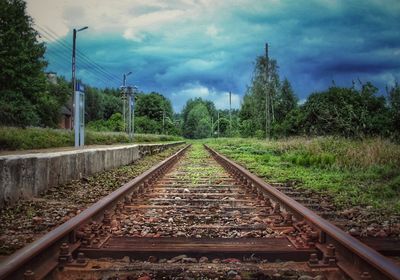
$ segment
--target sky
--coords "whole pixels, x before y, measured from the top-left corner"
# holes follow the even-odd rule
[[[198,97],[213,101],[218,109],[229,109],[229,92],[232,92],[232,108],[238,108],[248,86],[250,85],[256,57],[265,54],[265,43],[269,43],[269,57],[277,60],[281,79],[287,78],[291,83],[295,93],[302,102],[312,93],[324,90],[334,83],[340,86],[349,86],[370,81],[384,93],[385,87],[400,82],[400,0],[262,0],[122,0],[116,1],[100,0],[27,0],[27,10],[47,47],[48,70],[71,79],[71,60],[72,30],[86,26],[90,28],[77,33],[77,77],[85,83],[99,87],[120,87],[124,73],[133,72],[127,78],[127,84],[136,86],[143,92],[159,92],[170,99],[176,112],[180,111],[188,99]]]

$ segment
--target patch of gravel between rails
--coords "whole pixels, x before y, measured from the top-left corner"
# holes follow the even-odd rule
[[[170,148],[158,154],[147,156],[134,162],[131,164],[83,178],[70,183],[54,187],[45,192],[41,197],[20,201],[15,205],[0,210],[0,256],[10,255],[17,250],[32,242],[61,224],[78,214],[101,198],[109,194],[121,186],[139,175],[157,163],[171,155],[184,146],[181,145],[176,147]]]

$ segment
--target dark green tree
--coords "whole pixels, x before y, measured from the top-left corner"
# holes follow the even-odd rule
[[[384,97],[376,95],[377,90],[372,84],[368,83],[364,85],[360,91],[353,88],[330,87],[326,92],[315,93],[311,95],[301,109],[301,126],[298,130],[310,135],[339,135],[347,137],[361,137],[375,135],[384,135],[387,130],[389,121],[387,108],[385,105],[385,101]]]
[[[109,117],[108,115],[113,112],[118,112],[120,102],[118,102],[115,100],[118,106],[113,106],[107,116],[104,116],[105,106],[104,99],[117,99],[113,97],[115,96],[109,97],[104,97],[105,93],[99,89],[91,87],[87,85],[85,87],[85,110],[86,114],[85,119],[87,122],[96,120],[103,119],[103,117]]]
[[[137,133],[141,133],[158,134],[162,131],[162,125],[160,122],[150,118],[146,116],[137,116],[139,117],[135,117],[135,130]]]
[[[266,96],[269,95],[270,102],[271,122],[272,123],[276,120],[276,113],[277,99],[280,89],[280,82],[278,72],[278,66],[276,60],[270,58],[267,63],[266,57],[261,56],[256,59],[252,80],[243,100],[243,104],[240,113],[240,118],[241,122],[240,127],[241,135],[245,137],[253,136],[257,133],[259,135],[265,133],[266,117]]]
[[[101,100],[103,103],[101,107],[102,109],[103,107],[103,114],[102,118],[105,119],[109,119],[114,113],[118,112],[122,112],[122,108],[123,108],[122,104],[122,100],[120,96],[116,96],[112,91],[104,91],[104,93],[102,96]]]
[[[232,109],[231,112],[231,120],[230,117],[229,109],[224,109],[226,110],[220,110],[219,118],[220,116],[219,125],[219,136],[222,137],[239,136],[239,110],[237,109]],[[213,136],[216,137],[218,136],[218,119],[214,117],[214,123]]]
[[[163,111],[167,117],[172,118],[173,116],[173,112],[171,102],[161,94],[154,92],[149,93],[151,94],[140,94],[137,96],[136,109],[135,116],[146,116],[151,119],[158,121],[162,121],[163,117]]]
[[[185,137],[192,138],[196,139],[210,137],[211,135],[211,118],[208,109],[204,103],[197,103],[190,111],[188,114],[186,123],[185,124],[185,133],[186,131]]]
[[[298,108],[298,98],[294,93],[291,86],[290,82],[285,78],[281,84],[280,90],[277,93],[275,101],[275,121],[272,125],[272,135],[279,137],[284,136],[288,136],[292,135],[298,131],[294,128],[297,126],[297,119],[298,113],[296,109]]]
[[[295,95],[293,91],[290,83],[288,79],[286,77],[281,84],[280,90],[277,93],[277,95],[275,101],[275,120],[279,123],[283,121],[290,112],[296,108],[297,108],[298,99],[296,95]]]
[[[183,135],[188,138],[202,138],[203,136],[200,137],[195,130],[200,121],[197,117],[198,115],[207,116],[209,125],[209,133],[206,137],[211,137],[211,117],[213,117],[214,121],[217,119],[217,111],[213,102],[211,101],[204,100],[200,98],[196,98],[194,99],[189,99],[185,105],[182,111],[182,123],[183,121],[182,131]],[[197,107],[196,111],[202,111],[201,113],[196,113],[196,119],[193,115],[189,120],[189,116],[192,110]],[[205,128],[206,121],[202,121],[202,127]],[[201,104],[203,106],[197,106]],[[206,111],[203,111],[204,107]],[[205,133],[199,133],[203,135]],[[198,108],[203,108],[202,110]]]
[[[46,90],[46,79],[43,71],[46,64],[44,58],[45,48],[44,44],[37,41],[38,34],[32,27],[32,18],[26,14],[26,3],[21,0],[0,0],[0,105],[0,123],[3,125],[15,125],[19,126],[36,125],[40,124],[40,117],[37,112],[37,106],[42,107],[49,105],[54,105],[54,100],[41,94]]]
[[[172,105],[169,99],[158,93],[154,92],[148,94],[139,94],[137,98],[135,110],[136,121],[135,122],[135,126],[138,132],[149,133],[156,133],[160,134],[164,132],[164,134],[175,134],[176,130],[175,123],[173,117],[173,112]]]
[[[396,83],[394,87],[390,89],[388,98],[389,102],[390,117],[391,127],[391,133],[394,138],[400,139],[400,87],[398,83]]]
[[[38,115],[40,119],[40,125],[46,127],[50,127],[54,128],[58,127],[59,121],[61,117],[61,110],[63,106],[67,106],[67,104],[71,97],[71,84],[66,81],[64,77],[57,77],[55,83],[48,81],[46,87],[46,91],[38,93],[39,101],[36,106],[36,110]]]

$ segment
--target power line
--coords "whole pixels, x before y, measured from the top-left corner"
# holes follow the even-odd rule
[[[79,63],[85,66],[85,68],[90,69],[97,72],[98,74],[102,76],[108,80],[114,80],[115,83],[115,78],[112,77],[102,71],[98,70],[97,67],[89,62],[85,61],[87,60],[81,59],[83,60],[79,60]],[[59,41],[58,40],[55,44],[60,47],[61,47],[69,52],[73,51],[67,46]],[[70,58],[68,55],[67,57],[63,57],[67,60],[71,59]],[[51,39],[49,37],[45,36],[47,39]],[[62,52],[63,55],[66,55],[64,54],[66,53]],[[119,81],[118,79],[118,83],[119,85]]]
[[[109,72],[103,67],[91,59],[84,53],[81,50],[77,49],[76,51],[78,54],[79,55],[89,63],[94,65],[106,74],[113,78],[118,80],[119,82],[120,78],[119,77]],[[71,50],[72,50],[72,48],[69,42],[66,41],[60,41],[61,39],[56,39],[61,37],[49,27],[41,27],[42,29],[52,36],[53,39],[59,40],[60,42]]]
[[[72,51],[67,48],[67,47],[62,45],[58,42],[55,42],[54,44],[47,48],[48,52],[49,53],[54,55],[63,60],[69,61],[70,59],[70,57],[64,53],[66,52],[62,50],[61,49],[62,48],[68,51]],[[89,69],[97,70],[90,66],[86,63],[83,61],[82,63],[88,71]],[[99,72],[98,71],[98,75],[100,75],[108,80],[111,78],[109,77],[104,75],[103,73]],[[43,37],[49,40],[51,38],[43,34],[41,34]],[[58,49],[55,49],[54,46],[59,47]],[[62,51],[60,53],[59,49],[60,50]]]
[[[97,76],[100,76],[105,79],[113,81],[119,86],[120,80],[113,75],[106,71],[100,66],[96,63],[92,61],[85,55],[82,52],[81,55],[78,55],[79,59],[79,63],[83,65],[88,71]],[[37,25],[39,29],[40,35],[50,41],[54,41],[48,48],[49,50],[52,49],[54,53],[58,53],[60,58],[62,55],[62,59],[68,60],[71,58],[63,52],[59,53],[57,51],[59,49],[63,49],[66,51],[71,52],[72,48],[67,44],[60,39],[56,37],[57,36],[52,34],[41,26]],[[107,85],[110,81],[106,82],[102,79],[103,84]],[[53,46],[59,47],[55,50],[51,46]]]
[[[90,67],[87,66],[82,69],[87,70],[88,70],[90,75],[93,76],[100,81],[103,85],[107,87],[109,84],[109,83],[108,79],[105,79],[97,74],[91,71],[90,72]],[[56,57],[63,60],[69,60],[69,57],[66,57],[65,53],[62,53],[56,52],[52,49],[53,50],[48,50],[48,55],[51,56]],[[59,60],[53,59],[55,60],[51,60],[50,64],[57,64],[63,71],[68,72],[70,71],[69,64],[70,63],[66,64],[61,63]]]
[[[89,71],[91,70],[95,70],[97,69],[92,69],[92,67],[83,63],[85,67],[82,69],[87,70],[100,81],[107,87],[110,84],[108,76],[104,78],[104,75],[95,73],[94,71]],[[50,56],[55,56],[63,60],[70,61],[68,60],[71,58],[64,53],[66,52],[57,52],[56,49],[52,48],[47,48],[47,54]],[[58,60],[54,60],[52,61],[56,63],[54,64],[62,65],[62,70],[66,71],[64,72],[69,72],[70,70],[68,66],[66,65],[69,65],[69,62],[67,64],[63,64]],[[44,37],[48,39],[46,36],[42,36]]]

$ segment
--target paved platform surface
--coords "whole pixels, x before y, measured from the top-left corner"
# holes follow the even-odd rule
[[[72,146],[66,147],[58,147],[41,149],[21,150],[0,150],[0,157],[2,157],[10,155],[24,155],[44,153],[54,153],[70,151],[78,151],[96,149],[106,148],[121,147],[128,147],[136,145],[145,145],[160,144],[164,144],[178,142],[180,141],[166,141],[164,142],[148,142],[130,143],[126,143],[106,145],[86,145],[82,148],[76,148]]]

